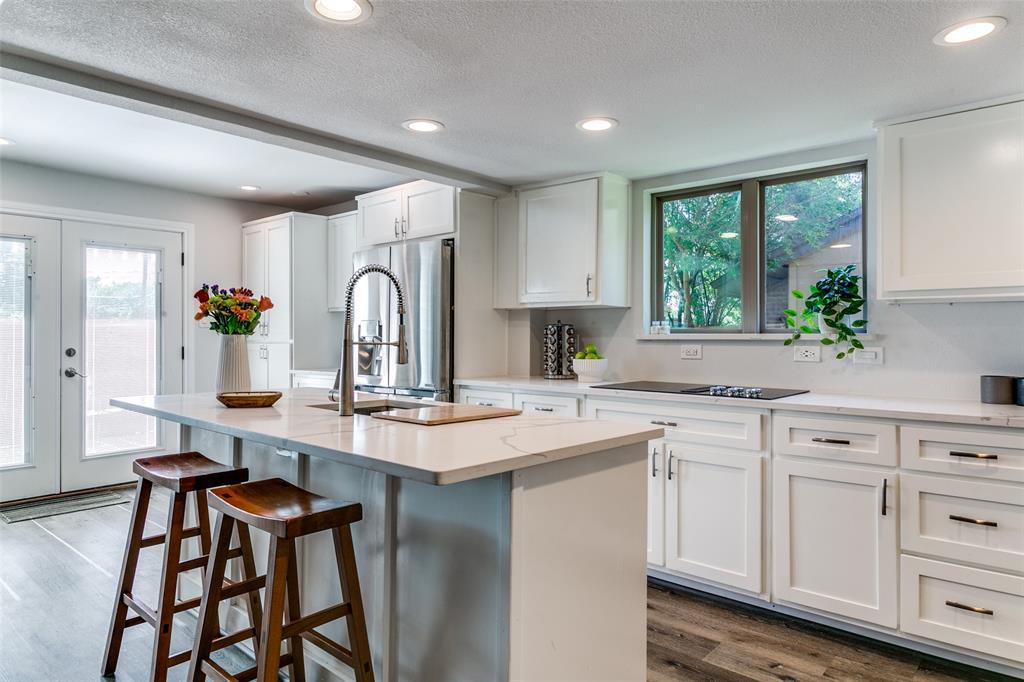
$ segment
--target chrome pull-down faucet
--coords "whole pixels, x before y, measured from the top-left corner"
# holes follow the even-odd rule
[[[405,317],[405,293],[396,275],[388,268],[379,264],[368,264],[355,271],[347,283],[345,294],[345,313],[340,384],[338,388],[339,412],[340,416],[352,416],[354,412],[354,375],[352,346],[357,345],[380,346],[396,346],[398,351],[397,364],[408,364],[408,350],[406,340]],[[398,339],[392,342],[370,342],[366,341],[354,342],[352,338],[353,333],[352,312],[354,288],[359,279],[370,273],[377,273],[389,278],[397,293],[398,331]]]

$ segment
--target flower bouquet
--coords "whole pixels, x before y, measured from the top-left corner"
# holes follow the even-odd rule
[[[241,288],[222,289],[216,284],[210,286],[205,284],[193,295],[200,305],[194,317],[197,321],[207,317],[211,318],[210,329],[221,335],[220,351],[216,387],[217,393],[250,391],[251,380],[246,343],[246,339],[256,331],[263,313],[274,307],[271,299],[265,296],[255,298],[252,290]]]

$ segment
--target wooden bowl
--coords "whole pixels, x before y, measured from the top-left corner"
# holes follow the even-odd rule
[[[217,400],[227,407],[232,408],[252,408],[269,407],[273,405],[282,397],[282,393],[278,391],[250,391],[246,392],[228,392],[217,394]]]

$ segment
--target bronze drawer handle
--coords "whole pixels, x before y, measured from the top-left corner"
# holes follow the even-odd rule
[[[978,453],[959,451],[950,451],[949,455],[953,457],[959,457],[980,459],[987,460],[997,460],[999,455],[984,453]]]
[[[849,445],[852,443],[846,439],[839,439],[823,437],[814,437],[811,439],[813,442],[820,443],[842,445]]]
[[[657,425],[673,427],[677,427],[679,425],[675,422],[659,420],[651,420],[650,423],[654,425]]]
[[[950,514],[948,519],[955,521],[974,524],[984,526],[996,528],[998,525],[998,522],[980,519],[976,519],[954,514]]]
[[[949,600],[945,600],[945,604],[951,607],[971,612],[990,616],[994,615],[994,611],[991,609],[966,605],[961,603]]]
[[[535,411],[546,412],[554,412],[554,408],[550,407],[543,407],[535,406],[534,409]]]

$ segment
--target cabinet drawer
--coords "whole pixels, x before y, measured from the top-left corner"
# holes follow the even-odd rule
[[[783,454],[814,457],[859,463],[892,466],[897,465],[897,450],[896,425],[888,423],[847,419],[826,419],[814,417],[779,414],[773,417],[773,451],[775,455]]]
[[[664,427],[666,439],[698,444],[715,445],[757,451],[762,450],[762,413],[753,411],[732,411],[715,407],[705,408],[696,408],[672,406],[655,403],[632,403],[587,398],[587,415],[592,418],[622,421],[644,422]]]
[[[524,414],[532,414],[552,416],[560,416],[579,417],[579,402],[577,398],[570,396],[562,396],[516,393],[514,397],[514,408],[523,410]]]
[[[905,474],[901,478],[902,537],[901,545],[904,550],[926,553],[954,560],[987,565],[997,569],[1024,571],[1024,488],[966,480]]]
[[[486,406],[488,407],[513,408],[513,396],[511,392],[481,390],[473,389],[460,389],[460,402],[466,404]]]
[[[983,429],[949,428],[925,426],[902,426],[901,431],[901,447],[904,467],[919,470],[1024,482],[1024,430],[997,428]]]
[[[1024,661],[1024,578],[904,555],[901,561],[901,590],[900,615],[901,629],[905,632],[1019,662]]]

